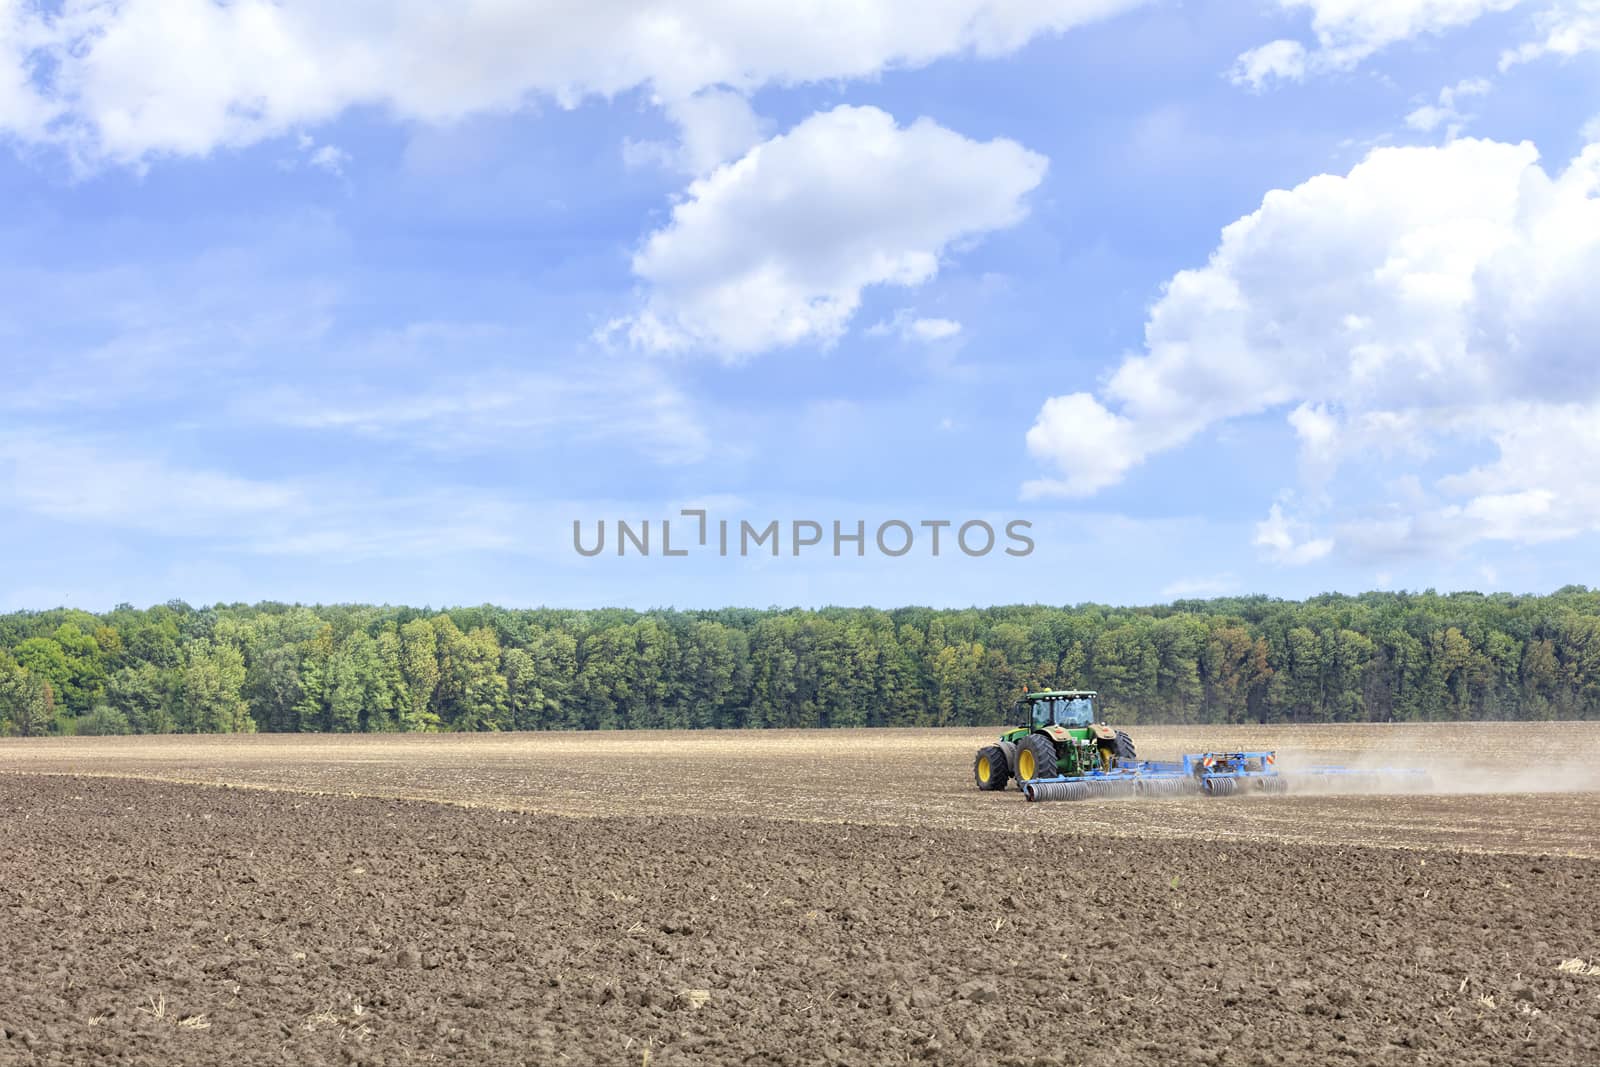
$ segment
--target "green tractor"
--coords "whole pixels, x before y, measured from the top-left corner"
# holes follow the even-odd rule
[[[979,749],[974,760],[974,779],[979,790],[996,791],[1004,789],[1013,778],[1020,788],[1030,780],[1072,777],[1111,769],[1117,761],[1131,761],[1137,758],[1134,742],[1127,734],[1096,720],[1095,691],[1036,691],[1023,696],[1014,709],[1018,726],[1003,733],[997,742]]]

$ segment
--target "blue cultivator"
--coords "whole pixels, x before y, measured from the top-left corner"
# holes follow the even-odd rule
[[[1090,771],[1080,775],[1028,780],[1021,787],[1027,801],[1072,800],[1121,796],[1168,796],[1198,793],[1219,798],[1243,792],[1281,793],[1287,790],[1289,780],[1278,772],[1273,752],[1227,752],[1184,755],[1179,761],[1119,760],[1109,769]]]

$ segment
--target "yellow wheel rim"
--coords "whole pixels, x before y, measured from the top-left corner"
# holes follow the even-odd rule
[[[1028,749],[1023,749],[1018,755],[1018,776],[1024,780],[1031,779],[1034,775],[1036,766],[1034,753]]]
[[[980,757],[978,761],[977,770],[977,776],[979,781],[983,783],[988,783],[991,778],[991,770],[989,761],[987,757]]]

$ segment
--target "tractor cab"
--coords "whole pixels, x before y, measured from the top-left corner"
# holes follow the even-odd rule
[[[1081,728],[1090,726],[1096,721],[1094,701],[1097,695],[1094,691],[1053,691],[1029,694],[1019,703],[1019,724],[1035,729],[1050,727]]]

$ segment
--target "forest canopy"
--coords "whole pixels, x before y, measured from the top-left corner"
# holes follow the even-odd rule
[[[439,610],[357,605],[122,606],[103,614],[67,609],[0,615],[0,729],[9,735],[187,732],[387,731],[924,726],[998,724],[1025,689],[1098,688],[1106,718],[1121,723],[1349,722],[1600,717],[1600,592],[1571,585],[1548,596],[1414,593],[1327,595],[1300,602],[1256,596],[1127,608],[1098,605],[930,609],[515,610],[488,606]]]

